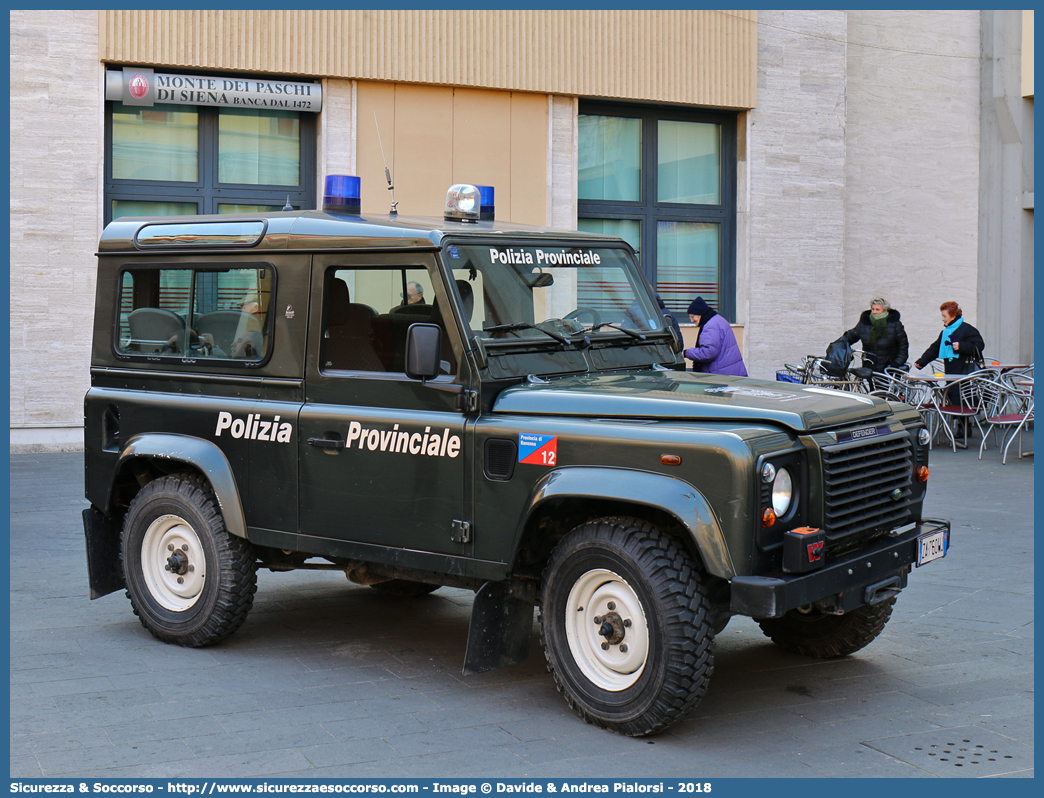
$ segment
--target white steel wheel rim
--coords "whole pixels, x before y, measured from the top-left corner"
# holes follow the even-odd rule
[[[618,692],[633,686],[641,676],[647,661],[649,648],[648,623],[641,603],[636,593],[622,577],[607,569],[594,569],[583,574],[574,584],[569,594],[565,609],[565,629],[567,641],[573,660],[585,677],[598,687],[609,692]],[[629,623],[624,630],[623,639],[603,650],[602,644],[609,641],[599,633],[603,622],[596,622],[595,617],[602,619],[612,612]]]
[[[185,611],[195,605],[202,593],[206,575],[206,560],[200,540],[190,525],[178,515],[163,515],[152,522],[146,531],[141,546],[142,574],[150,594],[163,608],[177,612]],[[178,551],[182,552],[178,557],[188,560],[184,574],[167,569],[168,559]]]

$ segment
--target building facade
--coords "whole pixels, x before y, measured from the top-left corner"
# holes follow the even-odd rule
[[[1032,12],[923,11],[13,11],[11,20],[11,450],[78,448],[82,437],[82,398],[88,386],[96,243],[106,222],[123,215],[246,212],[259,208],[320,208],[326,174],[360,176],[363,213],[387,213],[393,198],[402,214],[440,216],[447,186],[463,181],[495,186],[497,219],[560,228],[610,232],[630,241],[651,284],[682,317],[691,298],[701,294],[735,325],[751,375],[771,379],[781,364],[817,352],[855,322],[871,296],[884,295],[902,311],[914,357],[938,335],[938,303],[955,298],[984,333],[991,356],[1032,361],[1033,164]]]

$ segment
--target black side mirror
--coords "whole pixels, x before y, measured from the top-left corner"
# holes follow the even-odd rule
[[[674,326],[672,317],[668,314],[663,314],[663,315],[672,338],[672,347],[675,353],[681,353],[684,349],[684,344],[683,339],[680,338],[677,331]]]
[[[414,323],[408,328],[406,344],[405,365],[405,371],[408,377],[424,381],[435,377],[440,373],[441,343],[442,330],[438,325],[427,323]]]

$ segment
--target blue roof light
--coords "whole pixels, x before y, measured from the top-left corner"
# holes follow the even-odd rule
[[[490,186],[477,185],[480,195],[480,220],[494,220],[495,216],[495,191],[494,187]]]
[[[323,202],[323,211],[355,215],[360,215],[361,180],[358,176],[338,175],[327,175],[325,179],[325,186]]]

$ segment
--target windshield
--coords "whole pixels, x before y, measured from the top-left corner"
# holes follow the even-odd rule
[[[540,340],[553,344],[587,334],[591,341],[623,337],[632,342],[647,333],[664,331],[663,313],[654,305],[627,250],[601,247],[451,245],[444,252],[472,332],[486,341],[526,340],[526,344]]]

